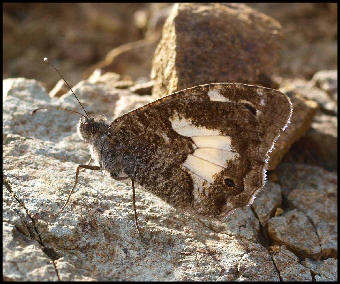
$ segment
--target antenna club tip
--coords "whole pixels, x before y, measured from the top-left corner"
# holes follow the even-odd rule
[[[46,57],[44,57],[43,60],[44,62],[48,62],[48,58]]]

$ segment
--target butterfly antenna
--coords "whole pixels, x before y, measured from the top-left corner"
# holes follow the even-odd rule
[[[51,106],[48,106],[44,107],[38,108],[32,111],[32,117],[37,111],[45,109],[59,110],[78,114],[86,118],[88,118],[88,117],[79,112],[72,110],[60,107]]]
[[[85,109],[75,94],[71,87],[63,76],[57,68],[51,63],[49,61],[47,57],[46,57],[42,60],[45,62],[52,68],[56,71],[65,83],[71,91],[84,111],[86,115],[87,118],[89,118],[89,116]]]

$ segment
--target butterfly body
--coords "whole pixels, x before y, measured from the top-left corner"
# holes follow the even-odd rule
[[[266,88],[241,84],[223,83],[197,86],[177,92],[119,117],[110,124],[103,120],[81,118],[78,127],[78,133],[85,142],[89,143],[91,155],[101,169],[109,173],[113,179],[131,178],[149,191],[176,207],[192,210],[199,214],[211,216],[224,216],[236,208],[251,203],[257,191],[263,186],[265,168],[268,158],[268,154],[280,132],[286,125],[291,113],[291,105],[289,99],[280,92]]]

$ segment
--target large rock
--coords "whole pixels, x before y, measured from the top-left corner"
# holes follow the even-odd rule
[[[238,4],[203,3],[183,3],[175,5],[164,26],[162,38],[156,50],[152,67],[151,78],[155,80],[155,84],[152,96],[161,97],[181,89],[201,84],[216,82],[239,82],[259,84],[267,86],[273,86],[268,77],[278,56],[280,24],[275,20],[244,5]]]

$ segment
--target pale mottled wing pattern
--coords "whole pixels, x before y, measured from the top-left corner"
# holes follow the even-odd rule
[[[291,114],[291,103],[285,95],[277,91],[267,88],[242,84],[226,83],[217,83],[198,86],[180,91],[126,114],[114,121],[110,126],[112,139],[127,149],[121,162],[124,174],[136,177],[137,182],[147,189],[173,205],[184,208],[190,207],[198,213],[205,215],[224,215],[236,208],[249,204],[255,194],[263,185],[267,155],[281,131],[286,126]]]

